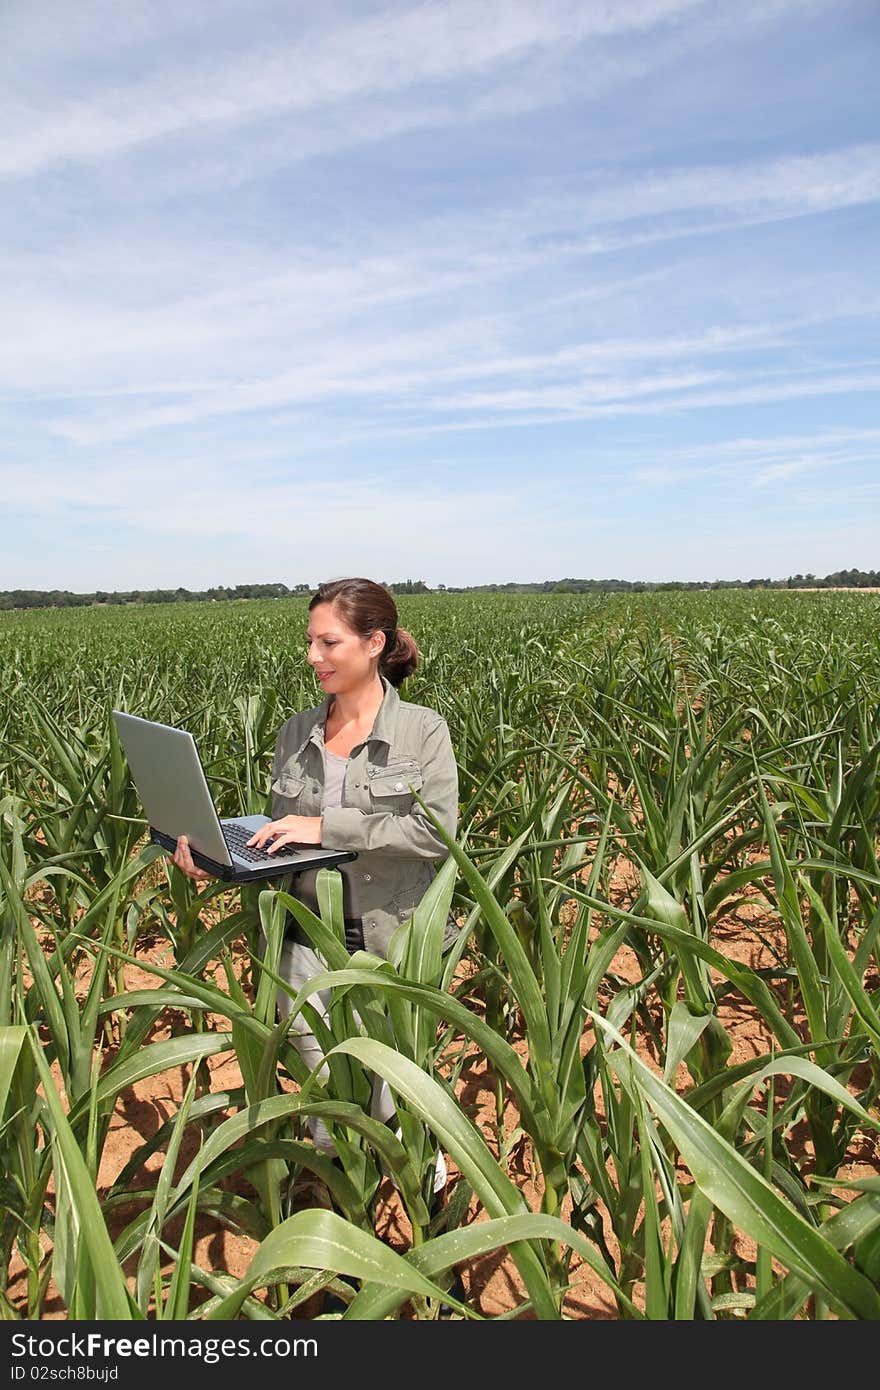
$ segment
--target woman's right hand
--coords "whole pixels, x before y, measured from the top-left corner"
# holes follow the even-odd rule
[[[181,835],[178,839],[173,858],[176,865],[188,878],[197,883],[202,883],[210,881],[213,875],[196,866],[192,858],[187,838]]]

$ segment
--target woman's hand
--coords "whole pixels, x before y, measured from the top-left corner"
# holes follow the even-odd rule
[[[320,845],[323,827],[323,817],[310,817],[294,815],[288,815],[277,820],[271,821],[260,828],[247,842],[249,847],[264,848],[270,855],[285,846],[296,845]]]
[[[188,878],[197,883],[203,883],[211,880],[214,876],[196,866],[192,858],[187,838],[181,835],[178,839],[173,858],[176,865]]]

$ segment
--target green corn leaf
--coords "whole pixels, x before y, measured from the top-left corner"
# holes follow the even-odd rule
[[[813,1041],[819,1043],[827,1039],[824,992],[819,970],[803,924],[796,885],[785,857],[774,818],[771,814],[762,779],[757,777],[764,820],[765,831],[768,840],[778,903],[795,964]]]
[[[0,1126],[5,1119],[7,1102],[11,1091],[14,1076],[26,1044],[28,1029],[22,1025],[0,1026]]]
[[[185,1318],[189,1310],[191,1286],[191,1263],[194,1241],[195,1219],[197,1210],[199,1183],[198,1168],[193,1179],[189,1203],[181,1241],[176,1260],[167,1302],[163,1315],[166,1320],[181,1320]]]
[[[84,1161],[63,1108],[36,1032],[32,1030],[30,1040],[52,1124],[52,1138],[56,1161],[63,1172],[78,1236],[87,1250],[95,1281],[95,1316],[100,1319],[128,1321],[142,1317],[130,1295],[122,1270],[116,1259],[94,1187],[93,1179]]]
[[[880,1319],[880,1298],[869,1282],[840,1256],[830,1244],[774,1191],[765,1179],[649,1069],[623,1039],[597,1014],[592,1015],[598,1027],[616,1039],[618,1050],[609,1054],[610,1062],[625,1085],[638,1088],[679,1149],[699,1187],[733,1223],[821,1293],[843,1317]]]
[[[548,1021],[538,982],[515,931],[485,880],[462,849],[451,837],[424,801],[415,792],[414,797],[442,839],[477,901],[504,956],[510,975],[512,987],[523,1011],[531,1046],[532,1064],[546,1083],[551,1084],[551,1048]]]
[[[405,1293],[441,1299],[444,1292],[403,1258],[374,1236],[354,1226],[336,1213],[320,1210],[306,1210],[297,1213],[281,1223],[260,1245],[239,1288],[216,1306],[209,1320],[228,1320],[235,1317],[245,1297],[254,1289],[273,1282],[289,1268],[300,1266],[329,1270],[361,1279],[388,1285]]]
[[[468,1122],[455,1102],[434,1078],[421,1071],[413,1062],[380,1043],[367,1039],[350,1039],[337,1045],[336,1050],[352,1054],[372,1070],[380,1074],[432,1131],[453,1157],[460,1170],[480,1197],[490,1215],[512,1215],[524,1210],[524,1198],[498,1166],[477,1130]],[[543,1263],[527,1245],[515,1256],[539,1318],[556,1318],[558,1313]]]
[[[880,1022],[874,1002],[865,990],[861,980],[853,966],[836,930],[827,915],[821,897],[804,877],[800,881],[813,907],[823,920],[827,950],[844,989],[858,1017],[872,1040],[875,1049],[880,1048]]]
[[[710,1014],[694,1015],[684,1000],[678,1000],[673,1006],[669,1019],[666,1055],[664,1067],[664,1080],[668,1083],[674,1079],[679,1065],[691,1051],[712,1019]]]
[[[632,1319],[641,1320],[644,1316],[621,1289],[608,1266],[582,1234],[558,1218],[540,1213],[529,1213],[524,1215],[493,1218],[475,1223],[438,1236],[407,1252],[405,1259],[429,1278],[440,1276],[447,1270],[503,1248],[511,1249],[518,1241],[550,1240],[572,1248],[596,1276],[609,1288]],[[370,1283],[358,1293],[345,1313],[346,1320],[374,1320],[387,1318],[395,1312],[402,1301],[399,1292]]]

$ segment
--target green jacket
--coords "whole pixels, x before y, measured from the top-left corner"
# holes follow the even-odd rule
[[[272,817],[288,815],[323,816],[322,846],[355,850],[358,856],[350,868],[356,875],[366,949],[386,958],[392,934],[399,924],[409,918],[429,885],[438,864],[447,857],[446,847],[414,798],[415,789],[451,836],[456,834],[458,807],[457,765],[446,722],[435,710],[403,701],[385,677],[381,677],[385,693],[368,739],[353,748],[346,769],[341,806],[321,811],[324,774],[323,735],[332,695],[319,706],[291,716],[277,735],[272,778]],[[455,936],[456,924],[450,913],[445,945]]]

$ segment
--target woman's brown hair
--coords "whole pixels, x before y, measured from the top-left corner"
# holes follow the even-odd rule
[[[309,612],[320,603],[333,603],[347,625],[365,639],[378,630],[385,634],[385,646],[379,656],[379,670],[395,688],[417,667],[420,656],[416,641],[408,631],[398,626],[397,607],[390,593],[381,585],[365,578],[355,577],[333,580],[319,585],[309,604]]]

